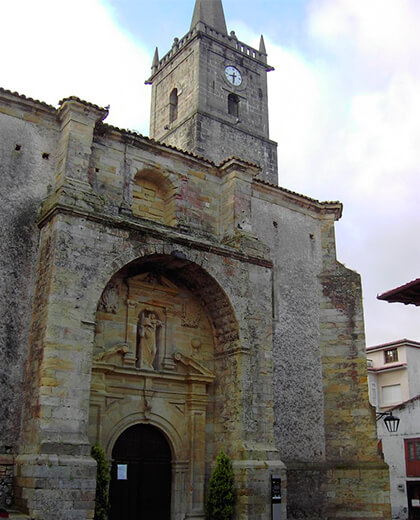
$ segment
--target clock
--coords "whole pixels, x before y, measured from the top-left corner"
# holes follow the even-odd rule
[[[225,68],[225,76],[228,82],[235,86],[240,86],[242,83],[242,78],[241,74],[237,68],[233,66],[228,66],[226,67]]]

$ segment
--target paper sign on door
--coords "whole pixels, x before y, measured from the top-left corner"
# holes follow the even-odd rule
[[[117,467],[117,480],[127,480],[127,464],[118,464]]]

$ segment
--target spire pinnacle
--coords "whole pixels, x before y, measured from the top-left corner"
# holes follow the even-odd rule
[[[159,54],[158,47],[156,47],[153,59],[152,65],[152,69],[153,69],[159,65]]]
[[[267,54],[266,50],[265,43],[263,35],[261,35],[259,50],[260,53]]]
[[[227,28],[223,9],[222,0],[196,0],[192,21],[191,26],[191,30],[195,27],[197,23],[201,22],[221,33],[227,35]]]

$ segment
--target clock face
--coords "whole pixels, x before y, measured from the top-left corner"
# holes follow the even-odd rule
[[[236,86],[240,86],[242,83],[242,78],[241,74],[237,68],[233,66],[227,66],[225,69],[225,76],[228,81],[233,85]]]

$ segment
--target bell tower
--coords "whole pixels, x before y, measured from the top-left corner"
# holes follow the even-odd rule
[[[261,165],[262,171],[259,178],[277,184],[277,144],[269,139],[267,84],[267,72],[274,69],[267,64],[267,57],[263,36],[258,50],[239,41],[234,32],[228,33],[223,9],[222,0],[196,0],[190,31],[181,39],[175,38],[171,50],[160,60],[157,48],[153,60],[151,78],[145,83],[152,84],[152,98],[150,128],[150,137],[168,144],[211,160],[218,164],[232,156]]]

